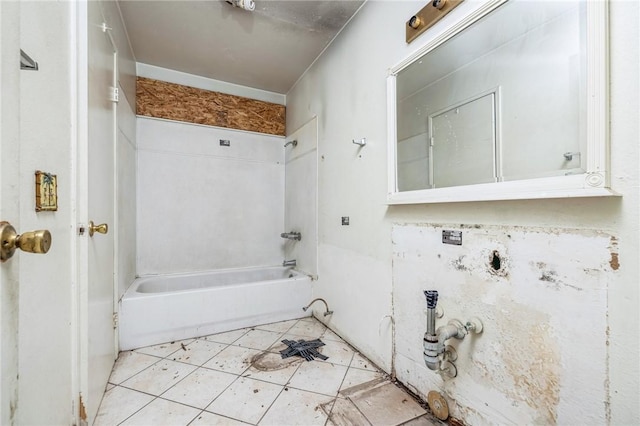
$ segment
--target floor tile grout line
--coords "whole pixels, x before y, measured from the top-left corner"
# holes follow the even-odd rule
[[[117,383],[109,382],[116,385],[120,385],[150,368],[154,366],[163,360],[163,358],[159,358],[158,360],[146,367],[136,373]],[[111,375],[112,375],[116,368],[115,363],[112,369]]]
[[[232,344],[226,344],[226,346],[201,364],[196,364],[178,360],[174,359],[172,359],[172,361],[177,362],[184,364],[189,365],[200,367],[209,362],[223,351],[228,348]],[[212,343],[216,343],[218,342],[209,342]],[[168,361],[168,358],[164,358],[167,359]],[[217,343],[219,344],[221,344],[221,343]]]
[[[196,366],[196,368],[181,379],[177,382],[172,385],[164,391],[158,395],[159,399],[163,395],[168,392],[180,383],[196,372],[203,367]],[[162,399],[168,400],[174,402],[181,403],[177,401],[171,400],[166,397]],[[183,403],[182,403],[183,405],[188,405]],[[195,407],[193,408],[197,408],[199,407]]]
[[[337,392],[334,398],[334,404],[332,405],[328,415],[327,421],[325,422],[325,426],[331,416],[333,412],[333,410],[337,401],[338,396],[344,384],[344,382],[349,371],[351,367],[349,365],[346,370]],[[354,353],[349,364],[353,361]]]
[[[276,397],[271,403],[267,409],[262,415],[259,420],[255,423],[255,425],[259,425],[260,423],[269,411],[273,406],[283,392],[285,392],[284,390],[286,386],[287,385],[282,385],[281,384],[282,388]]]
[[[303,389],[298,387],[287,384],[288,385],[285,385],[287,388],[309,393],[335,399],[335,397],[336,399],[339,392],[338,390],[335,395],[331,395],[324,393],[313,391],[307,389]]]
[[[172,388],[194,372],[195,371],[197,371],[199,367],[191,364],[184,364],[183,362],[183,365],[193,367],[195,367],[192,371],[188,373],[183,377],[175,383],[174,383],[168,388],[161,392],[158,395],[150,394],[158,397]],[[167,359],[163,359],[164,361],[175,362]],[[132,388],[127,388],[130,389],[135,390],[139,391],[139,390]],[[158,363],[154,364],[155,365]],[[122,386],[125,387],[127,386]]]
[[[296,325],[297,325],[300,320],[301,319],[297,319],[287,330],[282,333],[285,334],[292,328]],[[266,331],[273,331],[271,330],[263,330]],[[257,326],[256,328],[260,327],[261,326]],[[266,324],[264,325],[268,325],[270,324]],[[270,323],[273,324],[275,323]]]
[[[142,407],[122,421],[123,422],[118,423],[118,426],[122,424],[132,417],[138,413],[143,409],[155,401],[160,399],[164,401],[165,401],[182,405],[191,408],[202,411],[202,409],[175,401],[171,400],[168,400],[159,396],[155,396],[154,398]],[[194,418],[190,420],[187,424],[191,423],[200,414],[197,414]]]
[[[130,350],[131,352],[135,352],[139,354],[142,354],[157,357],[163,358],[167,358],[175,353],[182,348],[177,349],[165,356],[161,356],[141,351],[150,348],[157,347],[163,345],[170,345],[178,343],[183,343],[188,340],[192,340],[184,346],[187,346],[195,341],[198,338],[188,338],[186,339],[175,340],[169,342],[159,343],[155,345],[146,346]]]
[[[133,413],[117,424],[120,425],[122,424],[132,417],[138,413],[142,410],[149,405],[159,397],[155,396],[153,399],[146,404],[145,404]]]
[[[327,414],[327,418],[325,421],[324,425],[327,426],[328,422],[330,421],[332,412],[333,412],[333,408],[334,408],[338,398],[337,396],[335,397],[334,397],[332,401],[333,403],[328,413]],[[333,424],[333,421],[332,422]]]
[[[196,420],[201,416],[204,414],[212,414],[221,417],[231,420],[244,423],[248,423],[241,420],[231,417],[217,413],[215,413],[205,410],[207,409],[202,409],[200,413],[193,419],[191,421],[187,426],[189,426]]]
[[[234,374],[237,377],[228,385],[216,396],[207,404],[203,410],[203,411],[207,411],[207,408],[214,402],[223,394],[235,383],[243,376]],[[220,414],[216,413],[210,412],[214,414],[218,415]],[[228,374],[233,374],[231,373],[230,373]]]
[[[194,422],[195,421],[201,417],[205,411],[202,409],[200,409],[200,412],[185,426],[191,426]]]
[[[159,395],[156,395],[148,392],[142,391],[137,389],[122,385],[118,385],[118,386],[126,389],[129,390],[137,392],[154,397],[154,399],[159,397]]]
[[[289,384],[291,380],[291,379],[297,372],[303,364],[304,363],[299,363],[296,369],[295,370],[284,385],[282,385],[282,388],[280,392],[270,405],[269,407],[264,413],[256,424],[256,425],[260,425],[259,424],[273,406],[283,392],[287,391],[288,393],[288,389],[292,387]],[[300,321],[298,320],[299,321],[295,323],[297,324]],[[297,388],[292,388],[295,389]]]
[[[235,339],[231,342],[223,342],[212,340],[210,340],[212,342],[220,343],[224,344],[231,345],[241,338],[245,336],[250,330],[250,328],[240,328],[242,329],[232,330],[225,332],[217,333],[204,336],[200,337],[206,340],[208,340],[207,337],[210,337],[235,331],[240,330],[246,330],[242,335]]]

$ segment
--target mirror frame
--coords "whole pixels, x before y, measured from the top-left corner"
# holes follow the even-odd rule
[[[396,80],[399,73],[426,54],[467,28],[505,3],[510,0],[491,0],[468,12],[460,19],[436,35],[423,46],[389,70],[387,81],[388,161],[388,182],[387,205],[456,202],[583,197],[620,196],[611,189],[610,177],[609,106],[608,85],[609,81],[608,40],[608,0],[596,1],[586,1],[586,10],[587,44],[586,49],[587,63],[586,168],[586,173],[572,175],[529,179],[452,187],[404,191],[398,191],[397,172],[397,117]],[[442,23],[448,22],[445,18]]]

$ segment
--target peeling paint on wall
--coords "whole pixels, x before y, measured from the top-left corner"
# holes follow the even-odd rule
[[[605,233],[585,230],[465,225],[456,227],[463,231],[463,246],[442,245],[441,234],[443,228],[452,229],[452,225],[409,225],[394,225],[392,236],[393,246],[393,292],[396,327],[397,374],[399,379],[423,397],[431,390],[438,390],[450,400],[453,416],[468,424],[522,423],[557,424],[602,423],[606,421],[605,401],[608,391],[605,385],[608,375],[606,367],[607,319],[607,288],[617,272],[611,261],[615,238]],[[484,333],[459,341],[449,340],[458,352],[458,377],[446,381],[426,368],[422,359],[422,337],[425,331],[424,302],[422,290],[435,289],[440,292],[439,304],[445,313],[436,326],[444,325],[453,318],[466,322],[471,316],[479,317],[484,323]]]
[[[619,256],[617,251],[618,249],[618,242],[617,238],[612,236],[611,239],[610,250],[611,248],[611,256],[610,265],[613,270],[618,270],[620,266],[619,260]]]

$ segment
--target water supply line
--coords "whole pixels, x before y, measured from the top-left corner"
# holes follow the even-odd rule
[[[390,371],[391,380],[394,381],[396,380],[395,361],[396,356],[395,345],[395,320],[392,314],[387,314],[382,317],[378,325],[378,331],[379,337],[381,334],[381,326],[383,322],[386,318],[389,318],[391,325],[391,373]]]
[[[456,319],[450,320],[447,324],[436,329],[438,293],[436,290],[428,290],[423,292],[427,300],[426,319],[426,331],[423,341],[424,352],[423,352],[425,364],[430,370],[435,371],[445,377],[452,378],[457,376],[457,369],[454,363],[457,358],[457,352],[452,346],[447,345],[447,341],[452,338],[461,340],[471,333],[477,334],[482,332],[483,328],[482,322],[476,318],[472,318],[464,324],[460,321]]]
[[[306,306],[301,309],[306,312],[311,306],[311,305],[317,301],[319,301],[323,302],[326,308],[326,310],[324,313],[324,315],[325,317],[334,313],[330,310],[329,309],[327,302],[323,299],[321,298],[317,298],[313,300]]]

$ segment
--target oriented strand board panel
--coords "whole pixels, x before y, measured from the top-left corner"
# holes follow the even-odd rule
[[[285,106],[247,98],[215,92],[141,77],[137,77],[137,89],[136,112],[139,115],[173,120],[263,133],[281,136],[285,136]]]

